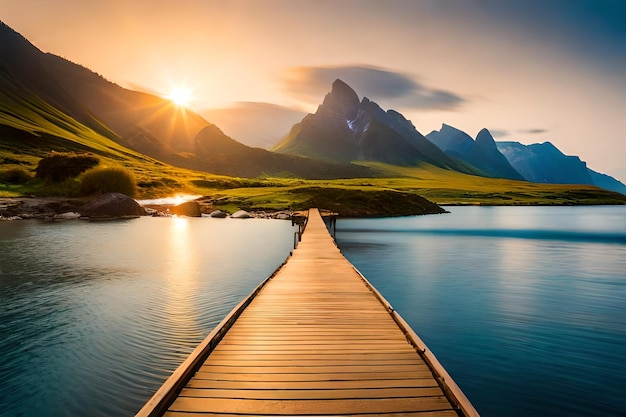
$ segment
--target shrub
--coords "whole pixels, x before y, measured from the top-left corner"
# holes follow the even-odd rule
[[[23,169],[18,168],[14,168],[5,171],[1,173],[0,177],[5,182],[9,184],[16,184],[14,185],[24,184],[28,182],[32,179],[31,175]]]
[[[60,182],[70,178],[74,178],[91,168],[95,167],[99,163],[99,159],[92,155],[86,154],[58,153],[52,153],[40,160],[36,169],[36,177],[49,182]]]
[[[125,194],[129,196],[134,196],[137,190],[136,181],[131,171],[121,167],[99,167],[84,173],[81,178],[80,194],[85,195],[101,194],[108,192],[117,192]]]

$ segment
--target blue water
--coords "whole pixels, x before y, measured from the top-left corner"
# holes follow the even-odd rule
[[[343,253],[385,296],[429,346],[483,416],[626,416],[626,207],[449,207],[451,214],[399,218],[338,220],[336,238]]]
[[[483,416],[626,416],[626,207],[450,207],[450,214],[417,217],[337,221],[337,239],[343,253],[366,275],[426,342]],[[98,223],[79,221],[48,223],[33,221],[0,222],[0,416],[132,416],[195,346],[246,295],[285,259],[292,247],[294,230],[289,221],[214,219],[141,218],[127,221]]]
[[[63,223],[45,223],[34,221],[0,222],[0,416],[131,416],[136,413],[167,377],[235,305],[285,260],[293,246],[294,229],[289,221],[247,219],[173,218],[147,218],[107,222],[70,221]]]

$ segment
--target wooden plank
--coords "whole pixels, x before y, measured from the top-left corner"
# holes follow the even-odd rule
[[[267,373],[254,374],[202,372],[196,372],[194,379],[226,380],[235,381],[262,381],[266,382],[281,381],[343,381],[399,379],[422,378],[432,378],[432,372],[429,370],[404,372],[377,372],[373,371],[365,373],[280,373],[273,374]]]
[[[377,360],[359,359],[353,359],[349,357],[343,357],[336,359],[308,359],[294,358],[286,360],[254,360],[249,358],[235,359],[224,359],[226,358],[211,355],[204,364],[209,365],[232,366],[253,367],[310,366],[333,366],[337,365],[354,366],[369,366],[373,367],[377,366],[394,365],[415,365],[426,366],[423,362],[417,358],[403,359],[381,359]]]
[[[272,337],[268,336],[258,337],[248,337],[244,336],[236,337],[229,337],[221,342],[222,345],[263,345],[267,346],[278,345],[287,345],[308,344],[313,343],[317,345],[325,345],[329,344],[344,345],[371,346],[380,345],[399,346],[410,345],[410,343],[399,335],[391,336],[381,339],[376,339],[374,335],[357,338],[326,336],[320,336],[314,333],[303,333],[296,337],[291,337],[287,335],[280,336],[278,333]]]
[[[272,389],[283,390],[312,390],[317,389],[321,390],[344,389],[404,388],[415,388],[438,387],[437,382],[429,376],[425,378],[398,379],[380,380],[335,381],[274,381],[271,385]],[[267,389],[268,385],[265,381],[223,381],[200,379],[192,379],[187,385],[188,388],[241,389]]]
[[[417,360],[421,363],[424,361],[418,356],[416,356],[414,351],[408,350],[391,354],[377,351],[369,351],[362,353],[355,354],[342,351],[333,353],[321,353],[295,352],[280,353],[264,351],[262,352],[252,353],[237,351],[221,350],[223,351],[214,351],[207,360],[214,358],[230,358],[240,360],[285,360],[300,359],[304,360],[308,359],[319,360],[339,360],[344,359],[367,360],[404,359],[408,358]]]
[[[441,410],[439,411],[407,412],[397,413],[357,413],[342,414],[342,417],[460,417],[455,410]],[[168,412],[164,415],[167,417],[240,417],[244,416],[267,417],[272,417],[276,414],[265,414],[253,413],[249,414],[235,413],[223,413],[201,412],[197,413],[191,412]],[[310,417],[319,416],[324,414],[314,414],[304,415],[304,414],[299,417]]]
[[[408,348],[394,348],[380,347],[380,345],[370,346],[360,346],[356,345],[348,346],[318,345],[313,345],[305,346],[301,345],[291,346],[275,346],[269,347],[257,346],[253,347],[244,345],[229,345],[228,347],[224,346],[219,346],[214,350],[221,352],[248,352],[252,355],[260,353],[274,353],[278,354],[294,352],[313,353],[313,352],[324,353],[376,353],[389,353],[389,354],[406,352],[411,350]]]
[[[271,399],[276,401],[301,399],[312,400],[347,399],[373,399],[396,398],[427,397],[439,397],[443,396],[442,390],[438,387],[429,387],[427,388],[388,388],[366,389],[344,389],[326,390],[322,389],[312,390],[299,390],[259,389],[255,390],[245,389],[208,389],[186,388],[181,391],[180,397],[213,398],[258,399]]]
[[[322,401],[312,400],[286,400],[282,401],[264,400],[199,398],[179,397],[171,406],[170,411],[189,412],[200,412],[206,410],[217,413],[243,413],[289,415],[304,415],[313,414],[316,410],[321,411],[325,414],[342,414],[360,412],[381,413],[447,410],[452,409],[446,397],[427,397],[409,398],[375,399],[368,400],[358,399],[326,400]]]
[[[235,339],[265,342],[282,341],[309,341],[312,339],[323,341],[329,341],[340,342],[345,341],[359,343],[370,341],[399,341],[404,343],[408,343],[405,337],[396,333],[384,333],[379,335],[373,334],[349,335],[341,334],[322,334],[311,332],[301,332],[297,334],[277,333],[263,334],[234,332],[228,335],[228,341]],[[226,338],[222,341],[226,342]]]
[[[379,365],[375,366],[369,365],[328,365],[306,366],[238,366],[208,365],[204,364],[199,370],[199,372],[214,373],[221,373],[238,374],[236,373],[249,374],[327,374],[332,373],[337,374],[352,373],[350,374],[363,373],[369,373],[374,372],[379,373],[414,372],[429,371],[427,364],[403,365]]]

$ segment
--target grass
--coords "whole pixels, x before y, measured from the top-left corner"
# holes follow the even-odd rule
[[[337,204],[343,207],[368,207],[372,214],[399,214],[412,211],[411,205],[403,206],[401,196],[418,195],[442,205],[571,205],[626,204],[626,196],[587,185],[568,185],[542,184],[519,181],[486,178],[468,175],[446,170],[425,164],[419,167],[409,168],[374,164],[377,168],[385,170],[390,177],[384,178],[362,178],[358,179],[314,181],[274,179],[271,185],[260,187],[249,187],[243,182],[239,187],[217,190],[212,188],[200,194],[213,195],[214,205],[226,211],[238,208],[250,210],[274,210],[286,208],[297,210],[307,208],[314,202],[323,202],[328,205],[328,209],[337,208]],[[381,198],[381,193],[393,191],[400,192],[395,200]],[[381,207],[382,204],[398,205],[398,213],[384,212],[390,208]]]

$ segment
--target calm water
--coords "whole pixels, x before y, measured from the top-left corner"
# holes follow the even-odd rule
[[[419,217],[364,220],[340,220],[337,225],[337,240],[343,252],[405,318],[435,353],[483,416],[626,416],[626,207],[451,207],[452,214]]]
[[[284,261],[292,248],[294,231],[289,221],[194,218],[145,218],[126,221],[45,223],[33,221],[0,222],[0,416],[131,416],[140,408],[162,382],[235,305]]]
[[[452,214],[420,217],[338,221],[337,238],[344,254],[372,281],[426,342],[484,416],[624,416],[626,409],[626,207],[525,207],[521,208],[451,207]],[[294,232],[290,222],[263,220],[145,218],[104,224],[79,221],[62,223],[0,222],[0,416],[132,416],[203,337],[246,295],[282,262],[291,250]]]

